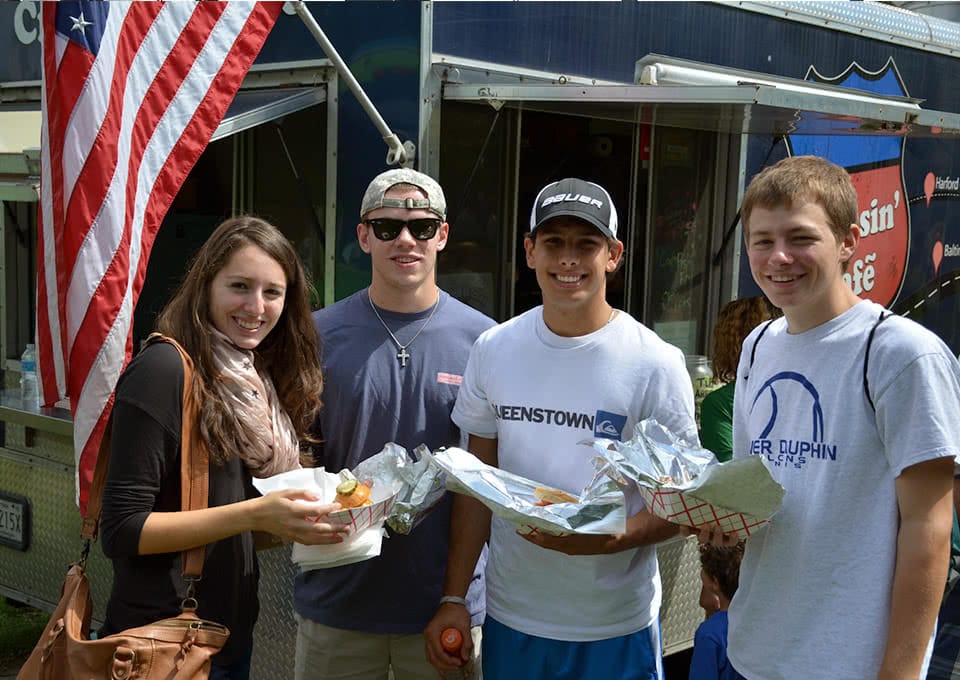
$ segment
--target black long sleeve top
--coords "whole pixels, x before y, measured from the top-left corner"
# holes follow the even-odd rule
[[[166,342],[149,346],[131,362],[119,380],[114,408],[109,471],[104,490],[101,537],[104,554],[112,560],[114,579],[101,634],[107,635],[177,614],[187,588],[182,576],[181,553],[138,555],[140,532],[149,513],[180,511],[180,476],[183,369],[178,351]],[[228,626],[231,634],[224,648],[213,660],[218,664],[229,664],[244,657],[252,646],[253,629],[259,610],[257,590],[259,572],[252,533],[246,532],[207,545],[202,578],[196,589],[199,616]],[[209,507],[241,501],[256,494],[242,461],[234,456],[225,464],[210,463]]]

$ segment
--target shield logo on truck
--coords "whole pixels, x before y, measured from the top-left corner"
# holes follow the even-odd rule
[[[903,281],[909,246],[910,220],[902,169],[904,138],[897,126],[864,119],[842,120],[821,115],[802,115],[789,139],[792,155],[819,155],[847,169],[858,194],[858,222],[861,233],[860,244],[846,271],[845,278],[855,294],[889,307],[898,295]],[[909,96],[892,57],[879,72],[870,72],[854,62],[842,74],[832,77],[823,76],[811,65],[805,80],[865,91],[882,96]]]

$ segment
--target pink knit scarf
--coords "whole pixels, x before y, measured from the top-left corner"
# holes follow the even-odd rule
[[[237,348],[226,336],[215,329],[211,329],[212,337],[211,345],[216,376],[213,389],[234,417],[234,421],[240,429],[238,440],[248,444],[242,451],[236,451],[252,475],[259,478],[267,477],[299,467],[299,441],[291,420],[281,405],[270,376],[257,370],[254,352]]]

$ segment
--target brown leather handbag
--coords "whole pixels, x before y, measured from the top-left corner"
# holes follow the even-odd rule
[[[204,547],[194,548],[183,553],[183,577],[191,585],[178,616],[94,640],[89,639],[92,612],[93,608],[88,579],[83,569],[92,542],[96,538],[102,502],[102,494],[108,466],[110,429],[109,423],[98,454],[87,510],[81,529],[84,545],[80,561],[70,566],[63,585],[61,598],[34,650],[17,676],[17,680],[87,680],[98,679],[125,680],[203,680],[209,677],[212,656],[221,650],[230,634],[226,627],[197,617],[192,585],[201,576],[204,557]],[[177,348],[182,357],[184,373],[183,408],[181,439],[181,485],[182,509],[189,510],[206,508],[208,501],[209,452],[194,427],[199,411],[193,395],[193,362],[177,342],[154,333],[147,342],[168,342]]]

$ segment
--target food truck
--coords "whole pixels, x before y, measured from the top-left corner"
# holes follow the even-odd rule
[[[863,240],[846,276],[851,289],[931,328],[956,352],[960,349],[957,285],[960,271],[960,24],[873,2],[782,2],[309,3],[309,8],[367,94],[410,152],[406,162],[440,179],[449,205],[450,240],[437,265],[442,288],[500,321],[539,304],[536,278],[523,264],[521,244],[533,198],[543,183],[575,175],[605,185],[619,210],[627,261],[608,286],[609,299],[690,355],[710,355],[711,330],[719,308],[728,300],[757,293],[743,256],[738,207],[745,187],[760,169],[788,155],[819,154],[849,169],[858,190]],[[234,101],[165,217],[152,251],[134,322],[134,343],[142,341],[193,252],[226,215],[253,211],[280,226],[299,251],[316,288],[318,306],[332,303],[369,283],[369,263],[354,239],[360,200],[369,178],[386,168],[384,143],[343,78],[291,7],[286,7]],[[17,389],[22,351],[35,336],[40,117],[39,2],[0,3],[0,342],[5,383],[0,408],[0,594],[47,609],[56,603],[65,568],[80,551],[70,410],[25,407]],[[259,678],[290,677],[294,634],[289,548],[261,553],[261,612],[253,675]],[[661,546],[663,651],[668,655],[689,647],[703,614],[696,603],[700,585],[695,543],[677,539]],[[110,582],[110,566],[96,548],[87,564],[101,616]]]

